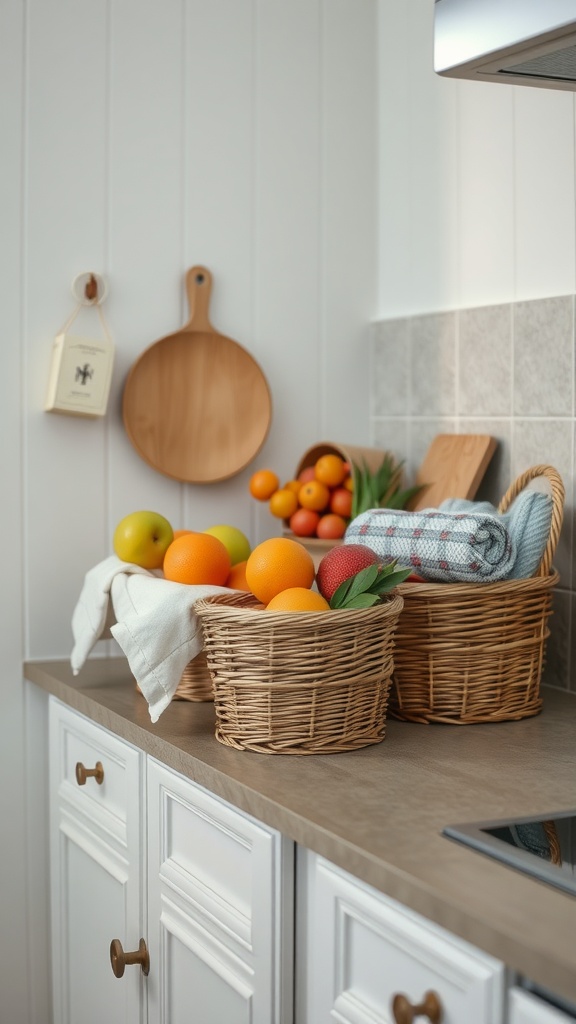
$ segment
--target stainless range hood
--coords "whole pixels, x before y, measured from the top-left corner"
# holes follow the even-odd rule
[[[434,70],[440,75],[482,81],[499,82],[576,91],[576,0],[434,0]]]

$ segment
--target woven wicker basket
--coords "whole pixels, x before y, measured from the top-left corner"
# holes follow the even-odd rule
[[[216,721],[216,738],[222,743],[240,750],[282,754],[311,754],[345,752],[380,742],[384,739],[387,702],[391,683],[393,636],[403,602],[396,594],[389,601],[365,610],[343,610],[331,612],[281,613],[265,612],[250,594],[200,600],[194,606],[202,624],[208,666],[213,680]]]
[[[172,700],[181,700],[195,702],[205,702],[214,700],[212,681],[207,665],[205,652],[201,651],[195,658],[188,663],[184,670]],[[140,687],[136,683],[136,689],[141,693]]]
[[[537,573],[531,578],[488,583],[404,583],[398,589],[405,600],[396,635],[393,683],[390,699],[390,712],[393,717],[411,722],[461,724],[517,720],[537,714],[541,710],[540,683],[544,660],[553,587],[559,579],[552,563],[562,524],[564,489],[560,475],[551,467],[539,464],[521,475],[511,486],[500,503],[499,510],[503,514],[529,482],[541,477],[547,480],[553,503],[551,527],[547,545]]]

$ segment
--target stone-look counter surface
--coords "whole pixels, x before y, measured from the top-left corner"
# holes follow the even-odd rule
[[[552,689],[544,690],[544,710],[539,716],[519,722],[459,727],[415,725],[390,720],[383,743],[348,754],[301,756],[259,754],[232,750],[214,739],[214,704],[173,701],[154,726],[148,709],[123,658],[91,659],[75,678],[67,661],[26,663],[25,678],[189,778],[416,911],[505,962],[509,966],[566,999],[576,1002],[576,899],[440,835],[444,825],[477,820],[544,815],[576,808],[576,696]]]

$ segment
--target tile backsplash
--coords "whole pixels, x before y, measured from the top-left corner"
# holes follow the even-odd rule
[[[554,466],[561,475],[566,489],[564,523],[554,562],[561,576],[554,597],[544,681],[559,688],[576,691],[576,576],[573,572],[575,448],[575,296],[571,295],[414,316],[373,323],[371,338],[371,443],[391,451],[405,462],[406,476],[410,483],[434,436],[439,433],[487,433],[497,438],[499,446],[476,497],[498,503],[512,481],[526,469],[541,462]]]

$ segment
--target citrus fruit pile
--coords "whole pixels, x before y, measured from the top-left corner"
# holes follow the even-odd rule
[[[271,470],[265,469],[255,472],[250,479],[249,488],[252,496],[261,501],[268,501],[271,514],[287,522],[293,534],[298,537],[315,537],[323,539],[337,540],[343,537],[352,513],[353,479],[350,465],[337,454],[328,453],[323,455],[312,465],[303,469],[296,478],[281,486],[278,476]]]
[[[121,560],[151,570],[162,570],[165,578],[171,581],[191,585],[205,585],[226,586],[236,589],[248,589],[245,578],[245,565],[252,549],[249,540],[238,527],[220,523],[201,532],[188,529],[174,529],[166,518],[156,512],[138,511],[129,514],[118,523],[114,531],[113,546],[114,552]]]
[[[316,573],[312,557],[302,542],[286,537],[274,537],[260,543],[252,550],[248,539],[237,527],[221,524],[201,532],[184,529],[174,530],[168,520],[156,512],[135,512],[120,520],[114,532],[113,544],[116,555],[123,560],[153,570],[162,570],[164,579],[186,585],[214,585],[251,593],[266,610],[278,612],[314,612],[342,608],[367,608],[408,575],[409,570],[397,570],[395,563],[382,567],[378,555],[365,546],[345,544],[332,549],[321,561]]]

